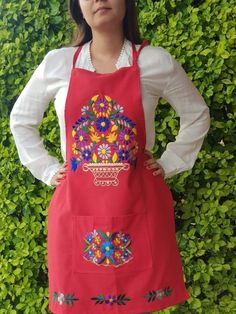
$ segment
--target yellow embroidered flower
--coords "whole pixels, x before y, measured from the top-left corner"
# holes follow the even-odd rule
[[[76,148],[76,143],[73,143],[72,148],[72,150],[74,154],[78,154],[78,152]]]
[[[90,137],[92,141],[93,142],[97,143],[100,142],[101,138],[97,132],[95,132],[91,134]]]
[[[117,133],[113,133],[115,132],[111,133],[113,132],[109,133],[106,137],[106,138],[109,143],[112,143],[116,141],[117,137]]]
[[[76,132],[73,128],[72,133],[72,137],[74,137],[76,133]]]

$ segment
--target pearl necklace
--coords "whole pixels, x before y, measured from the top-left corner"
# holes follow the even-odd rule
[[[90,64],[90,65],[96,73],[96,70],[92,62],[91,57],[91,53],[90,48],[91,40],[88,44],[88,60]],[[118,58],[116,64],[115,64],[117,68],[117,65],[120,59],[123,55],[125,49],[126,43],[127,41],[125,37],[123,44],[123,45]]]

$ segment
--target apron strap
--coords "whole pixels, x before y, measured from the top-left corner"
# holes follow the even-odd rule
[[[143,40],[137,52],[134,42],[133,44],[132,42],[133,54],[133,65],[137,64],[138,60],[138,57],[143,47],[144,47],[149,44],[149,43],[147,39],[143,39]]]
[[[73,68],[75,68],[75,64],[78,56],[81,50],[82,46],[79,46],[75,52],[73,58]]]

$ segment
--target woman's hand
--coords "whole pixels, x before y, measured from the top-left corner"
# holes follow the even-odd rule
[[[65,178],[65,174],[67,170],[67,166],[68,164],[66,160],[63,165],[54,175],[51,180],[51,185],[55,187],[61,184],[60,180]]]
[[[164,178],[165,174],[164,169],[162,167],[153,157],[153,155],[147,150],[145,150],[145,154],[146,153],[151,157],[150,159],[145,161],[144,164],[145,165],[147,169],[158,169],[154,171],[153,170],[153,175],[157,175],[161,174]]]

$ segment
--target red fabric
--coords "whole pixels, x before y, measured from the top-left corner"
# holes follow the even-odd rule
[[[48,209],[48,265],[49,287],[49,307],[52,312],[58,314],[89,314],[120,313],[135,314],[146,311],[157,311],[184,301],[190,297],[183,279],[182,266],[175,234],[175,224],[172,193],[161,175],[155,176],[144,165],[144,161],[150,158],[145,152],[145,124],[140,85],[140,70],[137,60],[141,49],[148,43],[145,39],[138,52],[133,44],[133,66],[123,67],[112,73],[102,74],[75,67],[75,61],[82,47],[75,51],[65,110],[66,136],[66,158],[68,165],[66,176],[55,190]]]

